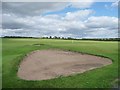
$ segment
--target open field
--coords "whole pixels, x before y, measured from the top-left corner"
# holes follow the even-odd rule
[[[6,38],[4,39],[3,40],[3,51],[2,49],[3,55],[2,54],[3,62],[2,60],[3,68],[3,88],[9,88],[9,87],[13,88],[17,87],[15,88],[50,88],[48,87],[54,88],[58,88],[62,87],[62,88],[66,87],[73,88],[104,88],[113,87],[114,84],[116,79],[118,78],[118,42],[106,41],[91,41],[77,40],[71,41],[73,40],[61,40],[53,39],[55,40],[47,39],[27,39],[23,38],[19,39]],[[17,75],[19,64],[26,54],[32,51],[37,50],[43,50],[45,49],[58,49],[67,50],[71,51],[84,53],[96,55],[104,57],[107,57],[113,61],[114,62],[110,65],[97,69],[85,72],[86,73],[78,74],[74,75],[65,77],[59,77],[55,79],[38,81],[28,81],[20,79]]]

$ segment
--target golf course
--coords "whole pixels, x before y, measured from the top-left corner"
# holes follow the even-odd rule
[[[54,39],[50,39],[30,38],[3,38],[2,41],[2,87],[5,88],[111,88],[117,85],[118,83],[118,41],[103,41],[83,40],[72,40]],[[36,79],[27,77],[28,79],[19,78],[18,73],[21,62],[23,62],[24,58],[28,56],[31,52],[37,51],[39,50],[38,55],[40,53],[41,55],[42,56],[38,56],[41,57],[45,58],[43,56],[47,57],[51,52],[49,53],[45,51],[48,50],[60,50],[60,52],[56,51],[56,52],[52,52],[53,54],[57,52],[57,53],[66,53],[62,51],[65,51],[69,53],[69,54],[74,53],[72,54],[76,53],[78,54],[77,58],[79,55],[79,54],[91,55],[94,57],[99,57],[101,61],[102,57],[103,58],[109,59],[109,63],[106,62],[107,64],[101,67],[88,70],[82,73],[76,73],[68,75],[67,76],[61,75],[55,78],[45,79],[41,80],[43,79],[36,80]],[[31,63],[29,67],[32,69],[34,68]],[[40,52],[42,51],[44,51],[45,55],[43,55],[44,54]],[[54,57],[53,59],[54,63],[56,59]],[[60,72],[59,69],[57,70],[58,74]],[[40,62],[45,63],[46,63],[47,59],[45,62],[43,61]],[[52,65],[52,68],[54,68],[58,69],[54,66],[54,67]],[[72,61],[75,59],[71,57]],[[60,63],[59,68],[62,67]],[[32,75],[34,76],[35,71],[34,73],[30,75]],[[58,59],[59,61],[59,57],[55,57]],[[66,62],[70,63],[67,61],[66,61]],[[48,67],[51,68],[51,66]],[[65,57],[68,58],[70,57]],[[43,65],[44,68],[44,64]]]

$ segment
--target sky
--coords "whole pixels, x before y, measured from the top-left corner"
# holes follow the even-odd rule
[[[1,23],[2,23],[2,33],[1,35],[4,36],[17,36],[36,37],[45,37],[54,36],[63,37],[82,38],[114,38],[118,37],[118,3],[116,2],[96,2],[90,1],[92,2],[2,2],[2,22],[0,22]]]

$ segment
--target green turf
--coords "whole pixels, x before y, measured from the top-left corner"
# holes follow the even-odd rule
[[[2,61],[3,67],[3,73],[2,71],[3,77],[3,88],[31,88],[63,88],[67,87],[72,88],[106,88],[113,87],[114,81],[115,80],[118,78],[118,42],[106,41],[92,41],[74,40],[72,44],[72,40],[65,40],[39,39],[24,39],[26,38],[18,39],[10,39],[10,38],[3,39],[3,43],[2,41],[3,47],[2,55],[3,57]],[[54,48],[66,50],[74,51],[91,54],[98,55],[110,58],[113,62],[113,64],[106,66],[102,68],[97,69],[85,72],[86,73],[78,74],[74,75],[65,77],[60,77],[55,79],[38,81],[29,81],[23,80],[17,77],[17,72],[19,64],[19,63],[26,54],[34,50],[43,49],[48,49],[50,48]],[[42,44],[39,46],[33,44],[35,44]]]
[[[2,39],[0,37],[0,90],[2,87]]]

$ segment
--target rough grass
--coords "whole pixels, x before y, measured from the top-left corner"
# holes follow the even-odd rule
[[[3,72],[3,88],[45,88],[87,88],[108,88],[113,87],[114,82],[113,84],[112,82],[118,78],[118,42],[106,41],[90,41],[78,40],[74,40],[72,44],[72,40],[61,40],[43,39],[24,39],[26,38],[18,39],[11,39],[5,38],[7,39],[3,39],[3,51],[2,49],[3,56],[2,54],[3,59],[1,60],[3,60],[2,65],[3,63],[3,69],[2,74]],[[113,62],[113,64],[100,68],[94,70],[88,71],[84,73],[65,77],[60,77],[55,79],[38,81],[29,81],[23,80],[17,77],[17,72],[19,65],[20,62],[25,55],[30,52],[34,50],[48,49],[52,49],[50,48],[55,48],[60,49],[74,51],[78,52],[87,53],[95,55],[99,55],[101,56],[110,58]]]

